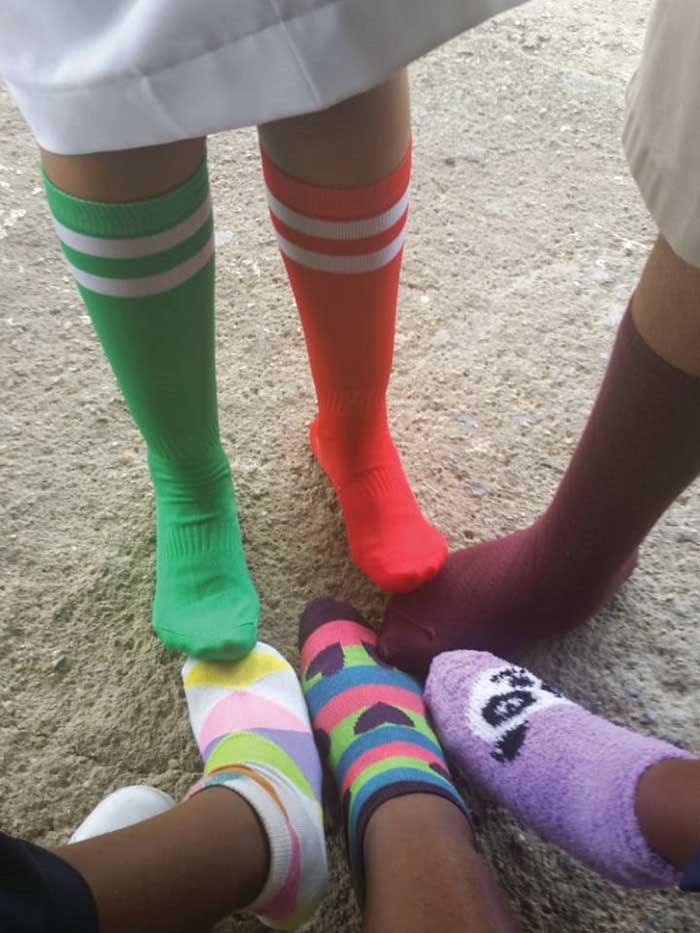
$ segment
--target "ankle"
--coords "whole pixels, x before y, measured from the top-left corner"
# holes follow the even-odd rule
[[[455,933],[472,927],[487,930],[513,930],[509,924],[479,925],[480,907],[496,906],[499,902],[493,877],[485,862],[476,850],[474,837],[466,817],[448,800],[429,794],[411,794],[388,801],[377,810],[368,824],[364,842],[364,863],[366,883],[366,931],[403,930],[423,931],[435,928],[435,917],[440,916],[440,933]],[[486,910],[492,920],[497,914]]]
[[[385,409],[364,415],[340,415],[325,411],[319,414],[313,428],[316,439],[321,444],[321,453],[337,461],[336,468],[346,467],[351,471],[386,461],[394,450]]]
[[[166,504],[177,510],[184,509],[187,513],[192,507],[203,508],[216,507],[228,503],[232,488],[232,481],[230,465],[221,445],[217,447],[204,449],[196,455],[180,456],[176,458],[168,458],[149,453],[148,460],[149,468],[153,482],[157,503]]]
[[[368,869],[377,858],[385,859],[390,853],[420,851],[424,860],[433,847],[436,852],[444,852],[446,845],[450,843],[477,855],[477,841],[469,821],[453,802],[435,794],[425,793],[415,793],[393,798],[380,806],[371,816],[366,827],[363,843],[363,853]]]
[[[650,847],[681,872],[687,867],[700,842],[700,761],[677,758],[663,760],[649,768],[642,776],[638,785],[635,805],[638,822],[645,838]]]
[[[207,826],[216,827],[212,835],[212,845],[218,850],[222,863],[229,867],[231,879],[235,878],[236,901],[232,909],[243,909],[254,902],[264,887],[270,868],[270,851],[268,838],[256,811],[247,800],[227,786],[206,787],[195,794],[187,801],[187,805],[196,809],[197,815]],[[246,839],[245,853],[240,845],[240,839]]]

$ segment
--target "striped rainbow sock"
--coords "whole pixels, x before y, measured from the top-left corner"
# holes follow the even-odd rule
[[[263,923],[276,929],[293,930],[308,920],[323,897],[328,881],[321,801],[322,770],[297,676],[285,659],[273,648],[259,641],[252,653],[239,662],[204,662],[188,659],[182,670],[192,728],[205,763],[204,776],[192,789],[191,794],[215,785],[225,785],[249,801],[264,826],[270,849],[270,872],[264,888],[250,909]]]
[[[362,898],[364,885],[362,847],[364,832],[370,818],[381,804],[395,797],[416,793],[438,795],[452,801],[468,816],[468,809],[453,784],[439,741],[429,724],[420,686],[414,679],[381,661],[376,651],[376,634],[352,606],[326,597],[310,602],[303,612],[300,623],[302,685],[311,716],[319,752],[332,769],[342,802],[350,861],[358,895]]]

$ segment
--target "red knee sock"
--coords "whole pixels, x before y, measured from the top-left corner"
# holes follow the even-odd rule
[[[629,311],[621,326],[608,369],[586,429],[550,507],[531,527],[497,541],[487,542],[453,554],[439,575],[414,593],[397,597],[389,604],[379,642],[381,652],[394,663],[416,673],[426,673],[432,656],[458,648],[489,650],[508,656],[531,641],[560,634],[589,619],[612,595],[634,568],[637,547],[661,515],[700,471],[700,380],[684,373],[665,362],[643,341]]]
[[[304,329],[318,403],[318,415],[311,428],[311,448],[333,484],[343,510],[352,557],[365,573],[382,588],[398,592],[412,589],[435,574],[447,558],[446,540],[422,515],[406,479],[388,428],[385,397],[392,366],[395,317],[405,224],[407,219],[410,151],[398,169],[381,182],[366,187],[340,190],[314,187],[286,176],[262,153],[271,214]]]

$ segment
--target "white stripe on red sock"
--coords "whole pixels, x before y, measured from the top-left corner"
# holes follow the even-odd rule
[[[377,214],[362,219],[344,220],[328,220],[316,218],[292,209],[279,200],[267,186],[267,198],[280,249],[286,257],[303,266],[321,272],[341,274],[361,274],[378,270],[387,265],[399,255],[404,244],[409,200],[409,188],[408,183],[403,193],[391,206]]]

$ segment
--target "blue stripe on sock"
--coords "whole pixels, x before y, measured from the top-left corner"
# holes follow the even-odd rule
[[[349,689],[356,687],[386,686],[405,689],[422,697],[422,690],[419,684],[408,675],[396,670],[382,668],[377,665],[357,666],[343,670],[329,677],[324,677],[306,692],[306,700],[313,716],[317,715],[319,711],[330,700]],[[367,705],[382,701],[381,695],[373,696],[372,691],[368,689]]]
[[[393,742],[404,742],[413,744],[434,752],[439,758],[444,760],[444,754],[438,744],[432,741],[415,729],[405,726],[385,725],[377,728],[359,737],[351,743],[341,756],[334,770],[336,782],[341,787],[348,770],[359,757],[370,749]]]
[[[362,811],[369,799],[384,786],[390,785],[401,782],[413,782],[419,784],[434,786],[453,795],[458,805],[463,808],[464,804],[461,797],[452,783],[434,772],[425,771],[408,767],[402,765],[394,769],[390,769],[369,780],[351,800],[351,807],[349,832],[351,848],[355,847],[355,827]]]

